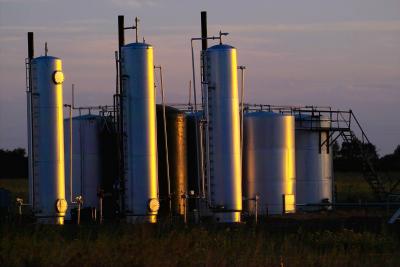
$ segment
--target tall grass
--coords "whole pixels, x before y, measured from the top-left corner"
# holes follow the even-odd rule
[[[185,227],[181,225],[160,224],[156,225],[128,225],[124,224],[104,225],[66,225],[62,227],[30,224],[24,225],[5,223],[0,225],[0,266],[157,266],[302,266],[367,266],[400,266],[400,226],[389,227],[385,223],[385,219],[380,217],[368,217],[363,210],[349,211],[341,211],[290,215],[283,218],[268,218],[267,221],[257,226],[243,225],[236,227],[231,227],[216,225],[202,225]],[[372,195],[368,186],[359,174],[351,173],[341,173],[337,175],[338,197],[340,201],[372,200]],[[15,196],[23,196],[27,199],[27,180],[0,180],[0,187],[5,187],[13,192]]]
[[[122,225],[80,226],[67,225],[63,227],[40,225],[32,225],[21,227],[6,225],[0,227],[0,266],[400,266],[399,248],[400,242],[398,232],[384,229],[375,232],[358,232],[346,229],[313,231],[299,228],[294,232],[277,231],[270,229],[268,225],[261,225],[257,227],[242,226],[238,227],[206,226],[181,227],[166,225]]]

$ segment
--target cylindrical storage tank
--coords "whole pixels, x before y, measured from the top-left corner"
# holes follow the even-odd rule
[[[32,72],[32,105],[33,129],[32,144],[34,153],[33,158],[34,169],[33,178],[33,192],[30,192],[33,199],[33,207],[35,215],[38,219],[38,222],[49,223],[63,224],[65,213],[67,209],[67,203],[65,197],[64,153],[63,110],[63,98],[62,85],[64,78],[62,71],[62,62],[59,58],[48,56],[42,56],[32,60],[31,64]]]
[[[199,112],[190,112],[186,113],[187,139],[187,159],[188,181],[188,191],[189,199],[187,200],[189,215],[190,219],[196,222],[200,219],[200,215],[203,217],[211,217],[212,215],[211,211],[206,198],[207,194],[207,184],[205,178],[205,173],[203,168],[205,159],[205,150],[204,146],[205,142],[205,124],[203,120],[203,112],[197,111]]]
[[[120,194],[120,180],[118,174],[119,167],[118,156],[118,141],[116,127],[113,117],[109,116],[105,117],[101,116],[100,133],[101,177],[101,213],[99,209],[98,219],[104,221],[112,221],[119,218],[120,204],[119,198]]]
[[[242,209],[242,179],[241,166],[240,143],[240,130],[239,107],[237,76],[237,60],[236,49],[232,46],[220,44],[211,47],[206,50],[206,78],[208,86],[207,93],[207,103],[208,135],[208,162],[209,194],[216,221],[229,223],[240,222],[240,217]]]
[[[332,180],[333,178],[331,145],[328,139],[329,135],[330,119],[322,116],[296,116],[296,156],[297,200],[297,204],[316,204],[332,202]],[[315,210],[321,207],[315,206],[305,207],[301,206],[302,209]]]
[[[187,192],[187,155],[186,122],[185,113],[173,107],[165,106],[167,140],[169,173],[172,215],[179,215],[184,216],[186,205],[184,196]],[[160,213],[165,215],[169,213],[168,185],[166,147],[164,130],[163,107],[162,105],[157,105],[157,134],[158,156],[158,177],[159,181]]]
[[[191,112],[186,114],[187,142],[187,162],[188,184],[188,192],[192,191],[196,195],[200,195],[202,186],[201,187],[200,159],[201,158],[199,145],[201,144],[201,137],[200,139],[201,131],[201,126],[200,122],[201,118],[201,112]]]
[[[151,45],[144,43],[133,43],[122,47],[121,53],[121,72],[123,83],[124,149],[125,157],[124,161],[125,167],[125,213],[128,222],[146,222],[155,223],[159,206],[158,195],[157,160],[156,106],[155,101],[154,74],[153,49]]]
[[[246,208],[250,215],[254,215],[257,207],[258,215],[278,214],[295,212],[296,193],[295,182],[295,121],[294,116],[276,113],[259,111],[245,114],[244,119],[243,170],[243,174],[246,202]],[[256,204],[256,196],[259,197]]]
[[[68,202],[75,202],[77,197],[82,196],[83,200],[83,207],[99,209],[99,202],[98,193],[101,188],[102,172],[101,151],[100,147],[101,123],[102,118],[97,115],[85,115],[72,118],[72,194],[70,188],[70,119],[64,119],[64,125],[65,163],[66,194]],[[72,209],[74,204],[69,204]]]

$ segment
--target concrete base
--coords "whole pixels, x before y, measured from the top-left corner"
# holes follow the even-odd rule
[[[126,222],[129,223],[157,223],[157,215],[149,215],[143,216],[129,215],[131,216],[126,216]]]
[[[214,214],[214,218],[216,222],[221,223],[240,223],[241,221],[241,213],[239,212],[215,212]]]

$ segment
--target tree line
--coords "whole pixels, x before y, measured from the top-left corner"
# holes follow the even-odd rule
[[[380,157],[377,152],[375,144],[363,144],[358,140],[356,139],[349,143],[343,143],[340,145],[336,141],[332,146],[334,171],[361,171],[364,158],[365,155],[378,170],[387,171],[400,171],[400,145],[397,146],[393,153]],[[25,148],[18,148],[13,150],[8,150],[0,149],[0,178],[27,178],[28,174],[28,161]]]
[[[25,149],[21,148],[18,148],[13,150],[6,150],[0,149],[0,178],[28,178],[28,160]]]
[[[364,162],[366,158],[372,163],[377,170],[384,171],[400,171],[400,144],[396,147],[393,153],[389,154],[379,157],[379,154],[377,153],[376,146],[370,143],[364,144],[358,139],[355,139],[350,142],[342,143],[341,146],[336,142],[332,145],[334,171],[362,171],[363,162]]]

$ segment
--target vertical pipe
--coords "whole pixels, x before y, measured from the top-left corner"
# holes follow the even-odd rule
[[[138,42],[138,21],[139,21],[138,17],[135,17],[135,38],[137,44]]]
[[[119,175],[121,192],[124,192],[125,187],[124,170],[124,149],[123,145],[124,141],[123,132],[123,97],[124,93],[122,76],[121,74],[122,56],[121,50],[125,43],[124,28],[124,16],[119,14],[118,19],[118,45],[119,51],[118,49],[119,58],[118,62],[119,72],[119,100],[117,104],[119,106],[119,110],[118,114],[119,120],[117,125],[119,134],[117,134],[119,140],[118,141],[119,150],[118,155],[120,164],[119,169]],[[121,211],[125,211],[125,203],[123,195],[120,194],[120,205]]]
[[[204,91],[205,89],[205,80],[206,82],[205,75],[205,56],[205,49],[206,51],[208,46],[207,33],[207,12],[202,10],[201,15],[201,28],[202,48],[201,57],[202,65],[202,69],[201,71],[203,74],[201,78],[202,88],[201,87],[202,96],[202,100],[203,114],[208,111],[206,110],[204,101],[208,101],[205,99],[207,95]],[[200,169],[201,167],[200,174],[202,187],[201,189],[203,198],[205,198],[205,188],[204,159],[204,153],[203,146],[204,142],[203,141],[204,135],[200,134],[201,137],[199,146],[200,148],[200,163],[201,161]],[[202,125],[200,123],[200,130],[202,134],[202,128],[201,130]]]
[[[255,224],[259,223],[258,222],[258,202],[259,198],[258,194],[256,194],[255,199]]]
[[[119,15],[118,18],[118,39],[119,55],[121,55],[121,47],[124,46],[125,42],[124,29],[124,17],[123,15]]]
[[[202,69],[201,70],[202,75],[201,76],[201,86],[202,102],[202,106],[204,110],[204,102],[207,101],[205,98],[206,93],[203,91],[207,90],[205,89],[206,77],[205,73],[206,73],[205,52],[206,51],[208,47],[207,32],[207,12],[202,10],[201,15],[201,32],[202,50],[200,54],[201,60]]]
[[[73,185],[72,187],[73,177],[72,173],[73,171],[73,166],[72,161],[73,163],[73,159],[72,152],[73,154],[72,147],[73,138],[72,135],[73,134],[72,127],[72,107],[70,104],[69,109],[69,150],[69,174],[70,192],[70,202],[73,203],[74,201],[72,197],[73,195],[72,190],[73,192]]]
[[[286,214],[286,199],[285,194],[282,194],[282,215]]]
[[[239,68],[241,71],[241,98],[240,102],[241,122],[241,133],[240,131],[241,137],[240,143],[241,149],[241,163],[243,168],[243,142],[244,134],[243,130],[244,118],[244,73],[245,67],[243,66],[239,66]]]
[[[189,82],[189,96],[188,105],[190,109],[191,103],[191,79]]]
[[[78,205],[77,220],[77,224],[80,225],[81,211],[81,203],[79,200]]]
[[[27,112],[28,134],[28,161],[29,171],[28,176],[30,191],[29,201],[32,205],[32,209],[34,210],[35,206],[34,173],[34,164],[33,141],[33,116],[32,85],[32,81],[31,74],[32,76],[31,66],[31,62],[34,56],[34,36],[33,32],[28,32],[27,36],[28,42],[28,73],[27,107]]]
[[[187,198],[186,194],[182,196],[180,196],[184,198],[184,223],[187,224]]]
[[[100,196],[99,201],[99,223],[102,224],[103,220],[103,196]]]
[[[164,89],[163,85],[162,68],[163,67],[159,66],[160,74],[161,97],[162,98],[163,118],[164,137],[165,143],[164,141],[166,154],[165,157],[166,161],[166,165],[168,193],[169,213],[172,214],[172,209],[171,188],[170,173],[169,164],[168,139],[167,132],[166,113],[165,108]]]
[[[70,105],[72,105],[72,109],[76,108],[75,107],[74,100],[75,99],[74,95],[75,89],[74,84],[72,84],[72,101],[71,99],[72,104]]]
[[[198,119],[197,112],[197,102],[196,85],[196,81],[195,76],[196,78],[195,70],[194,55],[193,38],[191,41],[191,49],[192,65],[192,69],[193,89],[193,93],[195,117],[195,122],[196,126],[195,128],[196,144],[197,152],[198,172],[198,176],[203,182],[203,177],[202,173],[203,169],[203,164],[202,160],[201,160],[203,156],[202,149],[202,141],[203,141],[202,137],[199,137],[199,130],[197,126]],[[199,192],[201,191],[200,187],[198,188]]]
[[[204,128],[206,127],[204,123],[201,120],[197,126],[197,117],[196,120],[196,141],[197,143],[199,139],[201,141],[200,142],[197,147],[198,147],[198,157],[201,156],[198,159],[200,165],[199,169],[201,185],[201,195],[204,200],[206,197],[205,179],[204,166],[204,152],[205,154],[203,143],[205,136],[204,132],[205,132]],[[200,191],[200,184],[199,186],[199,193]],[[208,188],[210,188],[209,185]]]
[[[28,32],[28,56],[29,60],[33,59],[34,55],[34,37],[33,32]]]
[[[206,11],[202,11],[201,14],[201,28],[202,46],[202,50],[204,51],[206,50],[208,46],[207,33],[207,13]]]
[[[116,75],[116,83],[115,87],[116,89],[115,94],[118,95],[119,93],[119,61],[118,57],[119,53],[118,51],[115,51],[115,59]],[[114,108],[115,110],[115,107]]]
[[[80,163],[80,196],[84,195],[83,191],[83,187],[84,173],[85,172],[84,167],[84,157],[82,139],[83,141],[82,126],[82,121],[83,120],[79,119],[79,145]],[[79,107],[79,117],[80,119],[82,115],[81,110]]]
[[[192,70],[193,88],[194,106],[196,113],[197,111],[197,101],[196,86],[196,82],[195,75],[196,77],[195,71],[194,54],[193,40],[191,40],[191,48],[192,66]]]

